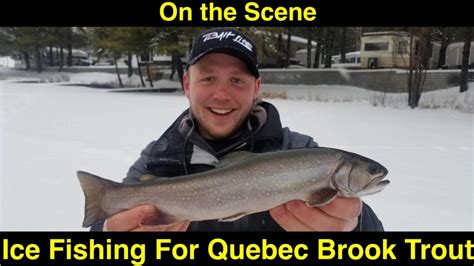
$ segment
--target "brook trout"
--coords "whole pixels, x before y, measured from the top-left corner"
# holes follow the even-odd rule
[[[87,227],[114,214],[141,204],[153,204],[161,214],[156,224],[170,224],[185,220],[196,221],[217,219],[221,221],[234,221],[246,215],[264,211],[292,200],[304,200],[309,207],[324,205],[337,196],[348,197],[359,197],[379,192],[388,185],[389,181],[384,179],[388,172],[386,168],[377,162],[354,153],[330,148],[310,148],[306,149],[287,150],[257,154],[243,151],[229,154],[221,159],[215,169],[197,174],[169,178],[144,175],[139,179],[144,182],[133,184],[118,183],[81,171],[76,172],[85,195],[85,217],[82,226]]]

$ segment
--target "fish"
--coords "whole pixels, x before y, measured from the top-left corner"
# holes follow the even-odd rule
[[[77,175],[85,197],[85,211],[83,227],[88,227],[115,214],[142,204],[150,204],[156,207],[160,215],[154,223],[161,225],[171,224],[184,221],[218,220],[224,222],[234,221],[250,214],[265,211],[292,200],[302,200],[310,207],[317,207],[328,203],[338,196],[349,198],[359,197],[376,193],[381,191],[391,182],[386,177],[388,170],[381,164],[373,160],[351,152],[330,148],[318,147],[258,153],[252,153],[244,151],[233,152],[221,158],[214,169],[199,173],[174,177],[157,177],[146,174],[140,177],[140,182],[129,184],[116,182],[79,170]]]

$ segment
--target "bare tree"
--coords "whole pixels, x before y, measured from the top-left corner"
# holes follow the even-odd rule
[[[29,52],[25,51],[22,51],[22,54],[25,61],[25,67],[27,71],[31,69],[30,55]]]
[[[68,27],[66,36],[68,53],[67,60],[67,65],[68,67],[72,67],[73,65],[73,55],[72,51],[73,35],[73,29],[70,27]],[[62,57],[61,59],[61,69],[63,65],[63,59]],[[61,43],[61,53],[63,53],[63,48]],[[63,55],[61,56],[63,57]]]
[[[288,27],[287,36],[286,48],[285,53],[285,68],[288,68],[290,64],[291,46],[292,31],[291,27]]]
[[[462,67],[460,79],[460,93],[464,92],[468,90],[468,75],[469,61],[471,44],[472,36],[472,28],[467,26],[464,30],[464,43],[462,57]]]
[[[426,77],[426,73],[428,61],[431,53],[431,37],[432,27],[422,27],[420,28],[411,28],[410,33],[410,53],[408,75],[407,83],[408,95],[408,104],[412,109],[417,107],[420,99],[423,92],[423,88]],[[415,35],[419,36],[419,40],[415,40]]]
[[[324,51],[324,68],[331,68],[332,64],[332,58],[334,46],[335,30],[335,28],[329,27],[330,28],[326,28],[323,47]]]
[[[277,67],[284,67],[284,61],[283,61],[285,49],[283,42],[283,33],[280,31],[278,31],[277,42],[277,52],[278,50],[277,57]]]
[[[311,64],[312,46],[312,28],[308,27],[306,30],[307,44],[307,49],[306,66],[307,68],[311,68]]]
[[[139,75],[141,81],[142,87],[146,87],[143,77],[143,76],[140,65],[141,65],[140,60],[138,55],[136,55],[137,67],[137,68]]]
[[[40,73],[43,71],[43,66],[42,57],[41,48],[42,48],[39,44],[35,43],[33,47],[34,51],[34,56],[36,67],[37,72]]]
[[[118,67],[117,61],[117,57],[114,57],[114,63],[117,76],[119,84],[119,87],[122,88],[124,87],[120,74]]]
[[[324,29],[319,27],[317,28],[316,29],[316,39],[317,45],[315,51],[313,66],[313,68],[319,68],[320,64],[321,53],[323,46],[323,39]]]
[[[448,27],[437,27],[439,28],[435,28],[433,33],[434,37],[438,41],[441,43],[437,68],[441,68],[445,65],[446,53],[448,45],[454,40],[456,28]]]
[[[64,49],[62,45],[60,47],[60,56],[59,63],[60,61],[59,65],[60,63],[59,71],[58,69],[59,72],[63,70],[62,69],[64,65]]]
[[[54,64],[53,53],[53,46],[51,43],[49,46],[48,61],[49,61],[48,63],[51,68]]]
[[[148,63],[146,68],[148,80],[151,88],[152,87],[153,88],[154,87],[153,82],[153,80],[150,68],[154,67],[153,66],[153,64],[149,63]]]
[[[126,50],[127,59],[126,63],[127,67],[127,71],[128,77],[132,77],[133,73],[133,66],[132,64],[133,54],[129,49],[127,52]]]
[[[347,27],[343,27],[340,31],[340,42],[339,46],[340,50],[340,63],[346,63],[346,56],[347,50],[346,46],[347,38]]]

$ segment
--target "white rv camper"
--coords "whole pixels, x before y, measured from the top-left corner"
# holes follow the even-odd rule
[[[409,68],[410,48],[410,33],[406,32],[394,32],[376,32],[364,33],[361,38],[361,66],[364,68]],[[432,43],[431,53],[428,64],[428,69],[436,68],[439,60],[440,43]],[[420,39],[414,35],[412,46],[413,49],[417,49],[419,40]]]
[[[444,68],[461,68],[462,62],[462,54],[463,50],[464,42],[455,42],[457,43],[453,43],[449,44],[446,50],[445,64]],[[471,43],[470,52],[469,63],[471,68],[474,67],[474,41],[472,42]]]

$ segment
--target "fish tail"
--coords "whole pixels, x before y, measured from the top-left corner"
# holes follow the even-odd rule
[[[109,215],[102,207],[102,200],[104,193],[103,193],[107,188],[116,187],[120,186],[121,184],[100,177],[83,171],[78,171],[77,175],[85,196],[85,215],[82,227],[88,227],[98,222],[106,219]]]

